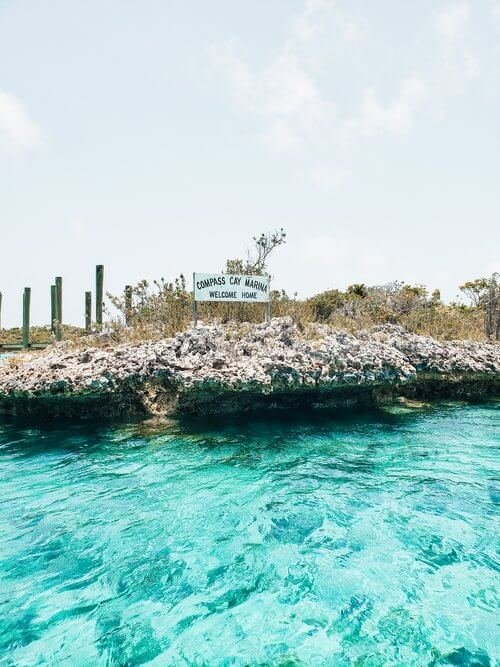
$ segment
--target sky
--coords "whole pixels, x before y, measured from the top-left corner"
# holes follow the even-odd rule
[[[444,299],[455,299],[460,283],[500,269],[500,0],[211,0],[0,0],[0,285],[3,327],[21,323],[23,287],[32,287],[32,321],[41,325],[50,319],[50,285],[57,274],[63,276],[64,320],[83,325],[84,292],[93,288],[95,264],[105,264],[105,290],[116,294],[139,280],[224,270],[225,259],[244,256],[253,236],[281,226],[287,231],[288,244],[278,249],[270,265],[274,287],[302,297],[353,283],[380,284],[397,280],[440,288]]]

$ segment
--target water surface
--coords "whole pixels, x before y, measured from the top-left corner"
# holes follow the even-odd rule
[[[499,600],[498,584],[499,410],[493,405],[444,406],[418,411],[397,411],[340,419],[315,417],[228,423],[224,426],[141,423],[40,427],[0,421],[0,664],[10,665],[389,665],[496,665],[499,655],[496,620]]]

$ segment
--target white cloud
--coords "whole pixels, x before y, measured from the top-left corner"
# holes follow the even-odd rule
[[[339,39],[346,44],[358,41],[364,33],[364,29],[354,20],[342,11],[337,0],[304,0],[302,9],[291,23],[288,33],[281,47],[267,64],[260,69],[253,67],[236,52],[234,41],[213,49],[214,60],[230,82],[233,94],[240,107],[266,119],[267,126],[261,134],[266,144],[279,152],[294,150],[317,138],[320,131],[330,132],[335,119],[335,105],[318,84],[318,73],[323,67],[324,48],[330,53],[333,40],[337,43]]]
[[[233,92],[238,103],[264,115],[284,116],[292,114],[314,102],[318,96],[314,83],[294,56],[286,53],[281,54],[260,72],[254,72],[244,60],[236,54],[233,43],[228,43],[222,48],[216,48],[213,52],[216,63],[222,67],[232,86]]]
[[[297,133],[288,120],[281,118],[276,118],[261,136],[268,147],[278,152],[292,152],[298,150],[301,146],[301,140]]]
[[[500,2],[493,0],[491,3],[491,12],[493,19],[496,23],[499,28],[500,26]]]
[[[420,111],[428,96],[428,86],[424,80],[417,76],[412,76],[402,81],[398,95],[394,100],[384,105],[378,98],[373,88],[366,90],[364,94],[359,115],[345,122],[339,133],[341,139],[351,140],[359,134],[370,136],[384,134],[399,134],[407,132],[414,124],[416,115]]]
[[[350,117],[339,118],[334,101],[329,98],[319,76],[325,63],[325,54],[317,44],[325,30],[329,39],[338,35],[346,42],[358,41],[364,30],[341,9],[338,0],[304,0],[303,9],[295,19],[281,49],[262,69],[252,68],[246,60],[236,53],[234,42],[213,50],[215,61],[230,82],[234,97],[241,108],[265,119],[265,127],[260,134],[266,145],[277,152],[294,152],[331,142],[333,138],[352,141],[356,137],[404,133],[410,129],[427,96],[428,86],[422,78],[415,75],[403,79],[395,99],[386,103],[381,102],[374,89],[369,88],[363,93],[360,109]],[[321,189],[332,189],[339,180],[334,169],[319,165],[310,172],[310,183]]]
[[[470,81],[478,78],[481,74],[481,64],[478,55],[470,51],[470,27],[472,14],[468,1],[462,0],[444,7],[434,15],[434,28],[437,41],[437,49],[440,60],[440,67],[437,72],[443,77],[443,81],[451,83],[460,90]]]
[[[254,75],[250,70],[248,66],[241,58],[236,55],[233,42],[228,42],[222,46],[212,48],[212,56],[215,62],[224,72],[232,87],[232,91],[238,102],[241,102],[253,96],[256,84]]]
[[[290,115],[300,111],[305,111],[312,115],[311,121],[318,115],[321,104],[316,86],[295,57],[288,55],[282,55],[275,61],[271,65],[263,74],[260,81],[260,92],[265,106],[264,110],[271,115],[284,116]]]
[[[15,96],[4,91],[0,90],[0,151],[11,153],[19,149],[31,148],[39,144],[40,140],[40,131],[38,127],[30,117],[23,104]]]
[[[282,52],[266,67],[260,72],[253,72],[246,62],[236,54],[232,44],[226,44],[223,48],[213,50],[216,63],[223,68],[232,86],[233,93],[238,104],[256,114],[265,118],[268,126],[263,133],[264,140],[270,146],[279,151],[295,149],[301,145],[307,136],[333,112],[333,106],[322,98],[313,80],[297,56],[290,52]]]
[[[470,11],[468,2],[463,1],[445,6],[437,12],[435,19],[435,29],[438,37],[445,46],[452,44],[455,40],[463,35],[470,18]]]
[[[410,132],[424,112],[443,116],[453,96],[464,91],[471,81],[482,75],[483,53],[480,60],[469,37],[473,6],[469,0],[451,0],[435,12],[430,12],[428,25],[429,53],[411,52],[415,68],[403,70],[395,63],[395,78],[386,80],[392,93],[383,93],[375,82],[380,80],[380,68],[377,63],[377,40],[361,40],[369,32],[366,25],[345,11],[353,5],[341,0],[303,0],[302,9],[293,19],[282,43],[265,63],[257,66],[237,49],[234,42],[213,49],[215,62],[230,84],[230,88],[240,110],[259,119],[261,126],[256,133],[269,149],[279,154],[288,153],[294,157],[296,174],[319,190],[336,191],[345,181],[345,170],[339,162],[347,145],[385,136],[400,136]],[[373,69],[373,79],[366,77]],[[305,162],[298,164],[299,155]],[[346,101],[342,107],[337,100]],[[329,164],[328,154],[334,156]]]
[[[362,39],[366,32],[365,27],[348,15],[341,9],[337,0],[305,0],[303,9],[293,23],[289,38],[286,45],[286,49],[293,49],[300,45],[308,44],[325,34],[330,39],[339,37],[346,43],[353,43]]]
[[[292,49],[295,45],[294,42],[302,43],[306,43],[310,42],[320,34],[324,28],[323,24],[317,20],[317,10],[326,4],[320,0],[306,0],[303,11],[298,16],[295,20],[292,27],[291,34],[287,47]]]

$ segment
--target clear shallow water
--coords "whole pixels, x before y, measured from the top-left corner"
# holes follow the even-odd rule
[[[220,426],[160,427],[152,423],[111,426],[74,426],[43,429],[0,422],[0,665],[137,665],[496,665],[499,654],[495,613],[499,604],[497,519],[500,500],[499,445],[499,409],[493,406],[441,407],[420,412],[378,413],[342,420],[311,418]]]

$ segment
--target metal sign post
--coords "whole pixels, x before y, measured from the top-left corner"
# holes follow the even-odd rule
[[[197,325],[198,315],[197,310],[196,289],[196,273],[193,273],[193,315],[194,327],[198,326]]]
[[[269,300],[266,304],[266,322],[269,323],[271,322],[271,301]]]

